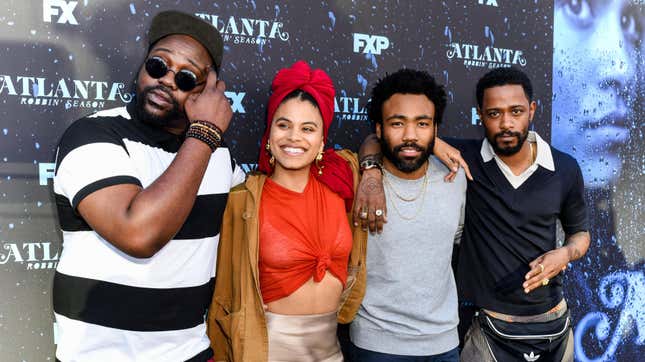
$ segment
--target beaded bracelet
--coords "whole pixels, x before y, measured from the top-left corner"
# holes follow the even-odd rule
[[[210,129],[214,129],[219,135],[223,134],[223,132],[216,124],[206,121],[198,120],[194,120],[196,121],[191,122],[191,124],[200,124],[209,128]]]
[[[215,139],[218,143],[222,144],[222,133],[221,129],[214,124],[209,122],[203,121],[194,121],[191,125],[195,128],[207,133],[211,137]]]
[[[213,138],[211,137],[206,133],[193,130],[189,130],[186,134],[186,137],[190,137],[198,139],[208,144],[208,145],[214,152],[214,148],[217,148],[217,145]]]
[[[213,152],[222,145],[221,130],[215,125],[209,122],[203,121],[193,121],[190,125],[186,133],[186,137],[191,137],[199,140],[207,144],[212,151]]]
[[[217,146],[213,143],[211,142],[212,140],[206,136],[204,136],[200,134],[188,134],[187,132],[187,137],[190,137],[201,141],[207,144],[213,153],[217,148]]]
[[[218,146],[218,147],[222,144],[222,140],[220,135],[214,131],[209,129],[206,129],[201,126],[195,126],[192,128],[192,132],[198,133],[214,141],[212,142]]]

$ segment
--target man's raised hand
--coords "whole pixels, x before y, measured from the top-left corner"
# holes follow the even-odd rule
[[[218,80],[216,72],[211,69],[208,74],[206,85],[200,93],[196,93],[189,96],[185,103],[185,110],[188,120],[192,122],[198,120],[209,122],[214,124],[224,132],[228,128],[233,114],[229,100],[225,97],[225,85],[224,81]]]

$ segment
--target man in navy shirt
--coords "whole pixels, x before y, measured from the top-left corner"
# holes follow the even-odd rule
[[[562,272],[569,262],[576,260],[585,254],[589,245],[586,211],[583,195],[584,184],[579,166],[572,157],[551,147],[537,133],[527,131],[536,111],[531,82],[524,73],[514,68],[498,68],[484,75],[477,84],[478,111],[487,136],[482,140],[450,140],[451,144],[460,149],[474,179],[468,182],[465,221],[460,253],[457,280],[460,299],[474,304],[478,311],[467,334],[461,357],[462,361],[568,361],[573,359],[573,346],[566,303],[562,291]],[[556,245],[556,224],[560,220],[566,239],[562,248]],[[436,152],[447,153],[446,144],[437,138]],[[377,209],[370,204],[368,210]]]
[[[579,166],[571,156],[551,147],[535,132],[527,130],[536,110],[530,79],[522,72],[513,68],[501,68],[489,72],[479,80],[476,91],[479,115],[487,135],[482,141],[455,141],[469,167],[474,179],[468,184],[465,226],[459,258],[458,285],[461,299],[470,301],[480,310],[467,333],[461,361],[486,361],[494,355],[498,361],[523,359],[528,361],[543,360],[572,360],[573,351],[566,303],[563,298],[561,273],[571,261],[577,260],[586,253],[589,243],[586,210],[583,194],[584,184]],[[556,233],[556,220],[561,222],[565,235],[565,245],[557,248]]]

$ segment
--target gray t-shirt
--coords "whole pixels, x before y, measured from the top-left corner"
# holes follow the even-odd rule
[[[386,171],[384,182],[388,214],[382,235],[368,235],[367,258],[367,282],[366,293],[358,313],[350,328],[351,341],[360,348],[383,353],[402,355],[425,356],[440,354],[455,348],[458,344],[458,323],[457,294],[451,263],[452,253],[456,235],[460,235],[463,221],[467,181],[461,169],[453,183],[447,183],[442,180],[449,170],[432,155],[429,160],[427,179],[408,180],[399,178]],[[425,192],[420,190],[425,183]]]

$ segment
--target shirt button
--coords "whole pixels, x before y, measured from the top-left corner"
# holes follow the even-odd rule
[[[250,212],[246,211],[242,214],[242,218],[246,220],[251,218],[252,216]]]

